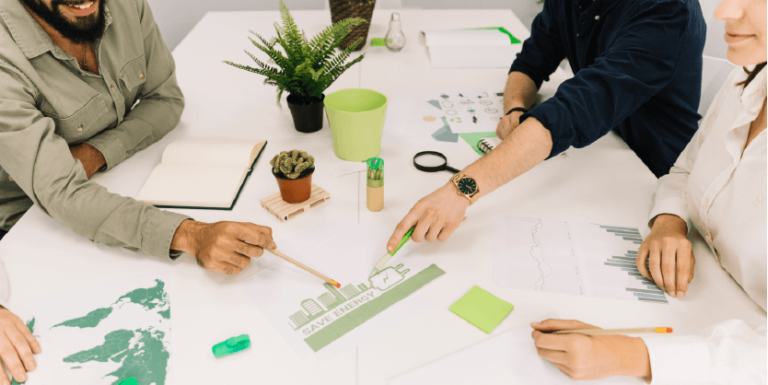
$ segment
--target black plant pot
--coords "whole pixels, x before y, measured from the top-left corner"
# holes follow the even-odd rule
[[[304,103],[297,97],[290,95],[287,98],[288,105],[291,112],[294,123],[295,129],[300,132],[306,133],[310,133],[318,131],[323,127],[323,111],[324,105],[323,100],[326,95],[323,94],[321,99],[314,98]]]

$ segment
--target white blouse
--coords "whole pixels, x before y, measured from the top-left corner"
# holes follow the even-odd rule
[[[651,214],[652,219],[661,214],[674,214],[686,220],[689,231],[694,227],[700,232],[721,265],[762,309],[766,311],[766,194],[766,130],[762,132],[744,149],[751,123],[756,119],[766,99],[766,68],[745,88],[735,85],[747,78],[742,68],[737,68],[730,75],[712,103],[699,129],[667,175],[659,179],[655,205]],[[700,335],[659,338],[644,337],[649,353],[654,384],[689,383],[766,384],[766,325],[753,330],[740,320],[730,320],[710,327]]]

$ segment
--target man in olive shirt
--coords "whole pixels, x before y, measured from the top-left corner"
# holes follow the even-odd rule
[[[173,59],[161,37],[146,0],[51,0],[0,0],[0,159],[0,237],[33,205],[78,234],[99,243],[133,250],[163,258],[177,258],[182,251],[193,255],[201,266],[212,271],[236,274],[263,253],[263,247],[275,247],[269,228],[247,223],[222,222],[211,224],[196,222],[182,215],[161,210],[130,198],[113,194],[89,179],[95,172],[108,170],[160,139],[177,125],[185,101],[177,84]],[[26,381],[26,372],[36,367],[32,353],[40,352],[39,345],[17,317],[4,308],[0,297],[0,359],[18,382]],[[0,385],[10,383],[4,371],[0,369]]]

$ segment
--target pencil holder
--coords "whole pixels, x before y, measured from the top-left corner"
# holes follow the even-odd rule
[[[383,159],[377,157],[367,158],[367,207],[370,211],[375,212],[382,211],[384,204],[384,163]]]

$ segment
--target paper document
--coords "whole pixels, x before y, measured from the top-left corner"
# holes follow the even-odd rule
[[[619,299],[666,305],[675,301],[658,288],[654,282],[642,277],[636,267],[637,252],[643,240],[637,228],[609,226],[572,222],[564,222],[530,218],[518,218],[496,215],[493,219],[494,227],[494,284],[519,289],[613,299]]]
[[[302,358],[312,356],[326,358],[352,348],[401,324],[412,318],[431,310],[434,306],[428,299],[417,292],[420,288],[444,274],[443,270],[406,246],[399,251],[397,260],[370,278],[371,269],[383,253],[391,229],[376,223],[362,224],[337,223],[327,225],[292,242],[282,242],[279,250],[341,283],[341,288],[337,289],[289,263],[283,261],[239,283],[242,290],[259,308],[279,333]]]
[[[30,373],[26,385],[49,384],[108,384],[117,383],[129,377],[135,377],[140,384],[171,384],[171,321],[170,305],[165,276],[157,275],[136,278],[69,293],[58,294],[44,299],[35,305],[35,317],[27,322],[42,347],[42,353],[35,356],[38,368]]]
[[[437,98],[452,132],[457,133],[479,133],[496,132],[498,124],[504,115],[503,98],[503,88],[448,88],[436,90]]]
[[[520,52],[522,44],[504,28],[488,28],[486,29],[445,30],[431,30],[423,31],[426,45],[428,49],[432,66],[436,68],[509,68],[514,60],[516,53]]]
[[[526,324],[502,334],[492,337],[458,352],[400,375],[388,381],[388,385],[422,385],[426,384],[455,385],[477,384],[490,385],[528,384],[571,385],[576,384],[555,366],[538,355],[531,336],[532,328]],[[605,385],[638,383],[628,378],[612,377],[597,381],[579,381],[578,384],[593,385]],[[536,320],[539,321],[550,318],[558,318],[554,313]]]

